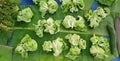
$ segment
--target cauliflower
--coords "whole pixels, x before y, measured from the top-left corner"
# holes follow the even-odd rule
[[[86,6],[85,5],[83,0],[60,0],[62,3],[62,7],[61,5],[63,12],[64,13],[65,13],[69,11],[70,9],[70,12],[74,13],[72,12],[78,12],[80,8],[81,9],[82,9]]]
[[[81,38],[80,37],[79,35],[75,34],[71,35],[73,34],[69,34],[65,36],[65,39],[68,39],[69,43],[74,46],[78,46],[80,49],[86,49],[86,41]]]
[[[52,41],[53,42],[49,41],[45,41],[43,45],[42,46],[44,51],[49,51],[47,52],[51,51],[55,52],[52,54],[55,56],[59,56],[62,52],[63,50],[67,49],[67,45],[66,44],[63,40],[63,39],[58,37],[58,38]]]
[[[72,45],[77,46],[79,42],[80,38],[80,36],[76,34],[71,35],[73,34],[68,34],[68,36],[67,34],[65,38],[68,39],[68,40]]]
[[[42,18],[44,18],[45,15],[48,10],[48,3],[47,5],[46,1],[40,1],[39,6],[40,6],[39,10],[41,13]]]
[[[90,52],[95,58],[104,59],[102,58],[109,56],[107,55],[106,55],[104,50],[100,47],[97,45],[92,45],[92,47],[90,48]]]
[[[28,7],[29,8],[26,8],[18,12],[17,21],[22,21],[27,22],[25,23],[31,22],[31,17],[32,19],[33,14],[32,10]]]
[[[85,24],[85,20],[80,16],[77,17],[80,18],[76,21],[75,26],[75,30],[82,31],[87,31],[87,28]]]
[[[57,11],[58,7],[58,5],[56,1],[54,0],[49,0],[48,2],[48,6],[49,8],[48,9],[49,13],[53,14],[54,13]]]
[[[89,21],[90,21],[90,27],[94,28],[98,27],[103,18],[105,18],[108,14],[109,16],[110,10],[107,8],[98,7],[97,9],[93,11],[91,10],[85,14],[86,19]]]
[[[46,20],[38,20],[38,24],[36,25],[35,26],[35,31],[37,36],[42,37],[43,37],[44,25],[46,22]]]
[[[107,53],[110,51],[109,48],[109,44],[108,40],[104,38],[99,36],[93,35],[94,36],[90,38],[90,40],[92,43],[92,45],[90,49],[90,52],[94,57],[102,59],[105,57],[108,57]]]
[[[28,51],[36,51],[38,46],[36,41],[33,39],[32,39],[27,33],[21,41],[19,45],[15,48],[15,52],[21,54],[23,58],[27,58],[28,56]]]
[[[59,32],[60,22],[61,21],[55,21],[51,18],[48,18],[45,25],[43,26],[45,27],[44,32],[49,32],[50,34],[54,34],[58,32]]]
[[[77,6],[79,9],[83,9],[85,7],[84,0],[73,0],[73,4]]]
[[[62,7],[63,13],[69,12],[68,11],[72,5],[72,1],[70,0],[61,0],[62,4],[61,9]]]
[[[62,23],[58,20],[55,21],[51,18],[46,19],[48,20],[42,19],[44,20],[39,20],[37,25],[35,25],[35,31],[37,36],[42,37],[43,37],[43,32],[47,32],[51,34],[55,34],[60,31],[60,23]]]
[[[48,51],[46,52],[52,51],[52,42],[50,41],[44,41],[44,44],[42,46],[44,51]]]
[[[75,46],[71,46],[70,50],[69,51],[66,56],[68,58],[73,60],[77,58],[80,53],[81,49]]]
[[[63,21],[63,23],[62,23],[65,28],[71,28],[75,27],[76,20],[73,16],[67,15]]]

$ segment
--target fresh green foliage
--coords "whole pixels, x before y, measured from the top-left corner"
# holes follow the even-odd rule
[[[77,19],[70,15],[67,15],[64,19],[62,23],[65,28],[73,28],[71,29],[75,28],[75,30],[82,31],[87,31],[87,28],[85,24],[85,20],[80,16],[77,17],[80,19],[76,20]]]
[[[53,45],[52,43],[54,53],[52,54],[55,56],[57,56],[61,54],[59,53],[63,53],[61,52],[67,48],[67,46],[63,39],[62,38],[58,38],[55,40],[53,40]]]
[[[97,0],[99,3],[105,5],[110,6],[115,2],[118,0]]]
[[[52,48],[52,42],[50,41],[44,41],[44,44],[42,46],[44,51],[48,51],[46,52],[52,51],[53,46]]]
[[[57,11],[58,7],[58,5],[56,1],[54,0],[47,0],[49,1],[45,0],[33,0],[34,3],[39,5],[39,10],[41,13],[42,18],[44,18],[45,14],[46,16],[47,11],[52,14],[53,14]]]
[[[76,59],[80,53],[81,49],[76,46],[71,46],[70,50],[69,51],[66,56],[67,57],[72,60]]]
[[[27,58],[28,56],[28,51],[36,51],[38,46],[36,41],[33,39],[32,39],[27,33],[21,41],[19,45],[18,43],[18,45],[15,49],[15,52],[21,54],[21,55],[23,58]]]
[[[62,4],[61,8],[63,9],[63,13],[65,13],[69,11],[70,9],[70,12],[73,12],[71,13],[79,11],[79,9],[83,9],[85,7],[84,0],[59,0],[63,3]]]
[[[107,53],[110,51],[109,47],[110,49],[109,45],[109,41],[105,38],[99,36],[93,35],[93,38],[92,36],[90,40],[92,43],[92,45],[90,49],[90,53],[96,58],[103,59],[104,57],[108,57]]]
[[[62,24],[64,24],[62,25],[66,28],[71,28],[75,27],[75,24],[76,20],[73,16],[69,15],[67,15],[64,19]]]
[[[68,40],[71,45],[71,47],[69,51],[66,56],[67,58],[68,56],[68,58],[73,60],[77,58],[81,51],[81,49],[86,49],[86,41],[81,38],[80,37],[79,35],[75,34],[71,35],[73,34],[69,34],[65,36],[65,39],[69,39]]]
[[[22,21],[27,22],[25,23],[31,22],[31,17],[32,19],[33,13],[32,11],[29,7],[24,9],[20,11],[19,12],[17,17],[17,21]]]
[[[55,52],[52,54],[55,56],[59,56],[62,52],[63,50],[67,49],[67,45],[66,44],[63,40],[63,39],[58,37],[57,39],[52,41],[53,42],[49,41],[45,41],[43,45],[42,46],[44,51],[48,51],[47,52],[51,51]]]
[[[90,21],[90,27],[94,28],[98,27],[103,18],[105,18],[108,14],[109,16],[110,12],[109,8],[105,8],[99,7],[97,9],[93,11],[92,10],[88,10],[90,11],[86,13],[85,16],[88,21]]]
[[[35,25],[35,29],[36,35],[40,36],[38,37],[43,37],[43,32],[47,32],[51,34],[55,34],[60,31],[60,21],[58,20],[55,21],[51,18],[46,19],[48,20],[39,20],[37,25]]]
[[[45,15],[48,10],[48,6],[46,1],[40,1],[39,6],[40,6],[39,10],[41,13],[42,18],[44,18]]]
[[[58,7],[58,5],[56,1],[54,0],[48,0],[48,6],[49,8],[48,9],[49,13],[53,14],[54,13],[57,11]]]
[[[80,31],[87,31],[87,26],[85,24],[85,20],[82,18],[84,17],[78,16],[78,20],[76,20],[75,26],[75,30]]]

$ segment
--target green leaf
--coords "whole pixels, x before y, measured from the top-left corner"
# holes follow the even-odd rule
[[[69,59],[64,57],[67,53],[69,51],[68,49],[64,51],[59,55],[61,56],[55,57],[54,57],[52,53],[47,52],[43,51],[42,44],[43,46],[44,41],[49,40],[54,40],[58,37],[63,38],[65,43],[67,43],[68,46],[70,46],[70,44],[65,38],[66,35],[69,34],[75,34],[73,33],[80,35],[81,38],[85,40],[86,40],[86,48],[85,50],[81,50],[81,54],[79,55],[78,56],[74,61],[80,61],[78,60],[87,61],[109,61],[115,57],[117,56],[117,54],[115,55],[109,54],[109,57],[102,60],[100,59],[96,59],[91,55],[89,51],[90,51],[91,44],[90,39],[94,33],[95,34],[101,36],[108,36],[108,33],[106,27],[107,24],[110,23],[113,25],[114,25],[113,23],[113,19],[111,15],[107,16],[106,18],[102,19],[104,21],[100,23],[100,27],[99,25],[96,29],[92,29],[88,26],[87,25],[88,31],[84,32],[76,31],[71,29],[67,29],[63,26],[60,26],[60,32],[57,33],[53,35],[48,34],[50,33],[43,32],[44,36],[41,38],[37,36],[34,30],[35,30],[34,28],[34,24],[38,24],[37,23],[39,19],[43,20],[41,16],[41,12],[40,14],[38,7],[39,8],[38,6],[20,6],[20,10],[26,8],[26,7],[30,7],[33,13],[35,14],[31,20],[33,20],[29,23],[21,22],[17,22],[16,20],[15,25],[15,27],[11,27],[11,29],[17,29],[14,34],[11,44],[11,46],[15,48],[20,42],[22,38],[23,38],[25,34],[29,34],[33,40],[34,38],[38,44],[38,50],[33,52],[28,52],[29,54],[28,58],[25,59],[20,56],[20,55],[13,52],[13,57],[12,61],[70,61]],[[69,12],[67,14],[63,14],[61,8],[58,8],[57,13],[56,13],[52,15],[48,13],[46,13],[45,18],[45,19],[49,19],[47,18],[51,17],[55,20],[59,20],[62,21],[65,17],[66,15],[70,15],[75,17],[76,19],[78,15],[83,16],[83,14],[87,11],[85,10],[89,10],[93,2],[93,0],[91,1],[92,0],[87,1],[89,0],[84,0],[85,2],[85,8],[81,11],[74,13],[73,14]],[[85,20],[85,24],[88,25],[88,24]]]

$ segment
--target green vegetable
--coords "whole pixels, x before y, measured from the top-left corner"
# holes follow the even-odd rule
[[[26,51],[25,50],[22,46],[23,45],[20,45],[16,47],[15,52],[21,54],[21,55],[23,58],[27,58],[28,56],[28,52]]]
[[[75,34],[71,35],[73,34],[69,34],[65,36],[65,39],[68,39],[69,43],[74,46],[79,46],[80,49],[86,49],[86,41],[81,38],[80,37],[79,35]]]
[[[27,58],[28,56],[28,51],[36,51],[38,46],[36,41],[33,39],[31,39],[31,38],[27,33],[21,41],[19,45],[18,43],[18,45],[15,49],[15,52],[21,54],[21,55],[23,58]]]
[[[98,27],[103,18],[104,18],[108,15],[110,14],[110,10],[107,8],[98,7],[97,9],[93,11],[92,10],[88,10],[90,11],[86,13],[85,16],[88,21],[90,21],[90,27],[94,28]]]
[[[52,42],[50,41],[44,41],[44,44],[42,46],[44,51],[48,51],[46,52],[52,51],[53,46],[52,48]]]
[[[46,20],[38,20],[37,26],[36,24],[35,27],[35,31],[37,36],[42,37],[43,37],[43,35],[44,27],[43,27],[46,22]]]
[[[74,13],[72,12],[78,12],[80,10],[78,9],[83,9],[85,5],[83,0],[59,0],[62,2],[62,6],[61,7],[63,11],[63,13],[65,13],[69,11],[70,9],[70,12]]]
[[[51,51],[55,52],[52,54],[55,56],[59,56],[62,52],[63,50],[67,49],[67,45],[66,44],[63,40],[63,39],[58,37],[57,39],[52,41],[53,42],[49,41],[45,41],[43,45],[42,46],[44,51],[48,51],[47,52]]]
[[[63,11],[63,13],[64,13],[68,12],[70,7],[71,7],[72,3],[72,1],[70,0],[59,0],[62,2],[62,6],[61,7]]]
[[[31,17],[32,19],[33,13],[32,11],[29,7],[24,9],[20,11],[19,12],[17,17],[17,21],[22,21],[27,22],[25,23],[31,22]]]
[[[105,55],[105,51],[100,47],[97,45],[92,45],[92,47],[90,48],[90,52],[95,58],[104,59],[102,58],[107,57],[109,56]]]
[[[84,49],[86,49],[86,41],[82,39],[80,39],[79,44],[78,42],[79,48]]]
[[[45,15],[48,10],[48,6],[46,1],[40,1],[39,6],[40,6],[39,10],[41,13],[42,18],[44,18]]]
[[[51,18],[48,18],[44,26],[45,27],[44,32],[49,32],[50,34],[54,34],[60,31],[59,26],[60,28],[60,21],[55,21]]]
[[[68,34],[68,36],[67,34],[65,38],[69,40],[68,41],[72,44],[71,45],[77,46],[80,40],[80,36],[76,34],[71,35],[73,34]]]
[[[64,24],[62,25],[66,28],[73,28],[75,25],[76,20],[73,16],[67,15],[64,19],[62,24]]]
[[[93,35],[94,36],[90,38],[90,40],[92,43],[92,45],[90,49],[90,53],[96,58],[103,59],[104,57],[108,57],[108,53],[110,50],[109,51],[110,46],[109,48],[109,43],[107,39],[99,36]]]
[[[108,14],[109,16],[110,12],[109,8],[104,8],[98,7],[96,11],[94,12],[98,14],[96,15],[98,15],[103,18],[105,18]]]
[[[58,5],[56,1],[54,0],[49,0],[48,2],[48,6],[49,8],[48,9],[49,13],[53,14],[54,13],[57,11],[58,7]]]
[[[75,30],[82,31],[87,31],[87,28],[85,24],[85,20],[80,16],[77,17],[80,18],[76,21],[75,26]]]
[[[87,28],[85,24],[85,20],[80,16],[77,17],[80,19],[76,20],[73,16],[69,15],[67,15],[64,19],[62,23],[65,28],[72,28],[73,30],[73,28],[78,31],[87,31]]]
[[[62,53],[63,52],[61,51],[67,48],[65,43],[62,38],[58,38],[55,40],[53,40],[52,44],[54,53],[52,54],[55,56],[59,56],[61,52]]]
[[[47,0],[49,1],[45,0],[33,0],[34,3],[39,5],[39,10],[41,13],[42,18],[44,18],[45,14],[46,16],[47,11],[52,14],[53,14],[57,11],[58,7],[58,5],[56,1],[54,0]]]
[[[118,1],[116,0],[97,0],[99,3],[105,5],[110,6],[114,3]]]
[[[68,58],[73,60],[77,58],[80,53],[82,49],[86,49],[86,41],[81,38],[80,37],[79,35],[75,34],[71,35],[73,34],[69,34],[65,36],[65,39],[69,39],[68,40],[71,45],[71,47],[69,51],[66,56]]]
[[[51,18],[46,19],[48,20],[42,19],[44,20],[39,20],[37,25],[35,25],[35,29],[36,35],[40,36],[38,37],[43,37],[43,32],[47,32],[51,34],[55,34],[60,31],[60,23],[62,23],[58,20],[55,21]]]
[[[26,34],[24,38],[21,40],[20,44],[22,44],[22,47],[27,51],[36,51],[37,49],[37,42],[33,39],[27,34]]]
[[[71,46],[70,50],[69,51],[66,56],[68,58],[72,60],[76,59],[80,53],[81,49],[75,46]]]
[[[73,4],[77,6],[79,9],[83,9],[85,5],[84,2],[84,0],[73,0]]]

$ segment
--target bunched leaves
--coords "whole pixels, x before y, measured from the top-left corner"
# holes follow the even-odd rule
[[[110,49],[109,42],[106,38],[104,38],[99,36],[93,35],[93,38],[92,36],[90,40],[92,43],[92,45],[90,49],[90,53],[96,58],[103,59],[104,57],[108,57],[108,55],[107,55],[110,50],[109,47]]]
[[[79,35],[75,34],[71,35],[73,34],[69,34],[65,36],[65,39],[67,39],[71,45],[71,46],[68,53],[67,53],[66,57],[73,60],[77,58],[80,53],[82,49],[86,49],[86,41],[81,38],[80,37]]]
[[[24,9],[20,11],[19,12],[17,17],[17,21],[22,21],[27,22],[25,23],[31,22],[31,17],[32,19],[33,13],[32,11],[29,7]]]
[[[51,34],[55,34],[60,31],[60,23],[62,23],[58,20],[55,21],[51,18],[46,19],[48,20],[42,19],[44,20],[39,20],[37,25],[35,25],[35,29],[36,35],[40,36],[38,37],[43,37],[43,32],[47,32]]]
[[[58,37],[58,38],[52,41],[45,41],[42,46],[44,51],[50,52],[53,51],[54,52],[53,55],[55,56],[59,56],[62,52],[63,50],[67,49],[67,46],[63,39]]]
[[[85,7],[84,0],[60,0],[62,3],[61,7],[63,11],[63,13],[65,13],[69,11],[73,13],[74,12],[78,12],[80,10],[78,9],[83,9]]]
[[[65,28],[69,28],[74,29],[78,31],[87,31],[87,28],[85,24],[85,20],[82,18],[84,17],[78,16],[78,20],[75,20],[77,19],[70,15],[67,15],[64,19],[62,23]]]
[[[110,12],[109,8],[105,8],[99,7],[97,9],[93,11],[92,10],[88,10],[90,11],[86,13],[85,16],[88,22],[89,21],[90,22],[90,26],[91,28],[95,28],[98,27],[103,18],[105,18],[108,14],[109,16]]]
[[[45,0],[33,0],[34,3],[39,5],[39,10],[41,13],[42,18],[44,18],[44,17],[48,11],[50,14],[53,14],[57,11],[58,7],[58,5],[56,1],[54,0],[47,0],[49,1]]]
[[[33,39],[27,34],[26,34],[21,41],[17,46],[15,49],[15,52],[21,54],[21,55],[23,58],[27,58],[28,56],[28,51],[36,51],[38,46],[36,41]]]

